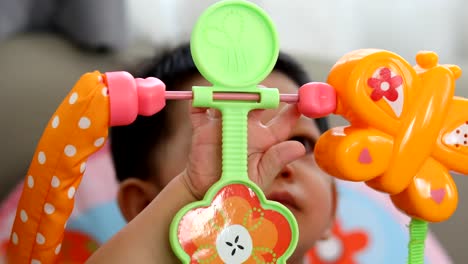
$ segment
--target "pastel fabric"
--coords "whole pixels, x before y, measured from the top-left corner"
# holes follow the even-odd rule
[[[410,219],[395,209],[388,198],[384,195],[374,191],[360,183],[338,181],[339,203],[338,218],[333,229],[333,234],[331,238],[325,241],[318,243],[316,247],[308,252],[306,263],[381,263],[385,264],[406,263],[407,254],[408,230],[406,226]],[[101,244],[105,242],[125,225],[125,221],[120,213],[116,200],[116,195],[118,187],[113,168],[107,143],[103,148],[88,160],[86,171],[80,186],[75,195],[75,206],[67,225],[58,263],[83,263]],[[15,214],[22,188],[21,183],[0,206],[0,258],[5,256],[6,244],[8,243]],[[426,245],[426,263],[440,264],[453,263],[434,237],[430,233]]]

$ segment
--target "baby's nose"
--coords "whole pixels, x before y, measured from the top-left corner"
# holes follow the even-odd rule
[[[291,165],[286,165],[280,172],[277,177],[278,178],[284,179],[287,180],[291,180],[293,177],[293,172],[291,167],[289,166]]]

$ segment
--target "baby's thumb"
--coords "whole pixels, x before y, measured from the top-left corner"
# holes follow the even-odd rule
[[[258,169],[260,184],[259,182],[261,188],[264,189],[268,188],[273,181],[286,165],[296,160],[305,155],[305,149],[303,145],[299,142],[295,141],[285,141],[272,146],[268,149],[264,154],[259,163]]]
[[[190,118],[192,123],[192,127],[195,128],[205,125],[207,123],[211,121],[209,120],[215,120],[220,119],[221,115],[221,114],[218,110],[210,108],[199,108],[190,106]]]

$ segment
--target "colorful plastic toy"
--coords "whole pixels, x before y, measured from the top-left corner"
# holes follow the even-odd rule
[[[279,47],[275,29],[267,15],[255,5],[241,1],[224,1],[212,6],[203,13],[192,32],[191,48],[194,61],[202,75],[214,85],[210,87],[193,87],[193,105],[199,107],[210,107],[219,109],[222,113],[223,127],[222,175],[220,180],[209,189],[203,200],[184,207],[176,216],[171,226],[171,245],[183,263],[210,261],[210,263],[242,263],[249,260],[264,263],[284,263],[294,250],[298,239],[298,228],[293,214],[285,207],[279,203],[267,200],[259,187],[249,179],[247,167],[247,114],[252,109],[277,107],[280,100],[277,89],[256,87],[271,71],[277,59]],[[309,115],[327,114],[319,106],[322,101],[330,101],[324,98],[315,105],[301,105],[302,109],[307,109]],[[236,101],[218,100],[213,96],[220,93],[239,93]],[[331,86],[315,84],[314,88],[326,92],[334,92]],[[255,95],[257,100],[238,101],[244,98]]]
[[[315,151],[317,163],[327,172],[341,179],[351,181],[364,181],[373,188],[389,194],[395,206],[413,218],[411,225],[411,232],[417,232],[423,242],[427,227],[425,221],[438,222],[448,219],[456,209],[458,200],[457,189],[448,171],[454,171],[464,174],[468,173],[467,139],[468,117],[466,110],[468,106],[468,100],[454,96],[455,81],[461,74],[460,67],[452,65],[439,65],[437,55],[432,52],[420,52],[416,57],[418,65],[413,67],[397,55],[386,51],[369,49],[355,51],[341,58],[331,70],[328,81],[337,91],[337,107],[335,113],[345,117],[351,124],[351,126],[334,128],[325,133],[317,143]],[[411,247],[416,244],[410,241],[410,258],[414,255]],[[423,259],[420,255],[414,259]]]
[[[442,221],[450,217],[457,205],[456,187],[449,174],[449,170],[468,173],[466,152],[468,127],[468,116],[462,110],[468,107],[467,99],[453,97],[455,80],[462,73],[458,67],[438,65],[436,53],[424,52],[417,55],[418,66],[412,67],[400,57],[390,52],[378,50],[359,50],[344,56],[331,70],[328,83],[310,83],[300,88],[297,95],[280,95],[277,89],[257,87],[258,83],[270,73],[277,59],[279,47],[274,26],[266,14],[253,4],[243,1],[223,1],[207,9],[195,26],[191,42],[192,55],[201,74],[212,83],[213,87],[193,87],[193,92],[168,92],[161,81],[155,78],[137,79],[125,72],[89,73],[82,77],[51,118],[39,143],[26,178],[11,236],[8,252],[9,263],[55,263],[60,252],[66,222],[73,208],[73,198],[86,167],[87,158],[102,147],[107,139],[109,126],[128,125],[139,115],[153,115],[163,108],[167,99],[193,99],[194,106],[219,108],[222,113],[223,123],[223,162],[221,179],[211,187],[203,200],[186,206],[175,217],[171,227],[170,241],[175,253],[184,263],[211,262],[241,263],[247,261],[284,263],[294,250],[298,237],[297,224],[291,212],[279,203],[268,201],[259,187],[249,179],[247,172],[247,114],[252,109],[277,107],[280,101],[297,104],[302,114],[314,118],[324,116],[333,112],[347,118],[352,125],[342,128],[334,128],[322,136],[316,145],[316,158],[319,165],[332,176],[351,181],[364,181],[373,188],[390,194],[395,205],[415,219],[411,224],[410,263],[421,263],[427,225],[425,221]]]
[[[192,33],[191,46],[192,56],[201,74],[212,83],[213,87],[193,87],[193,106],[218,108],[222,114],[222,178],[208,190],[203,200],[187,205],[175,217],[171,226],[171,243],[174,250],[183,263],[205,262],[214,263],[242,263],[248,260],[264,262],[284,262],[294,251],[298,238],[298,226],[292,213],[279,203],[267,201],[261,189],[249,179],[247,165],[247,114],[252,109],[278,107],[279,95],[276,89],[256,87],[271,71],[276,61],[279,49],[276,33],[271,22],[265,13],[250,3],[225,1],[214,5],[205,11],[199,19]],[[259,95],[259,101],[230,101],[213,99],[213,94],[234,92]]]

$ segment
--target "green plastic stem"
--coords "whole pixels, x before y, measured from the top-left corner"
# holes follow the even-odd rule
[[[410,239],[408,247],[408,264],[424,264],[424,260],[425,254],[424,255],[425,246],[425,242],[427,235],[428,227],[428,223],[425,221],[413,218],[412,218],[409,226],[410,230]]]
[[[247,150],[248,138],[247,128],[248,124],[247,119],[248,113],[248,109],[230,108],[226,108],[222,110],[222,136],[223,140],[222,149],[222,174],[223,180],[248,180]]]
[[[279,103],[279,94],[278,89],[271,88],[247,87],[243,88],[242,92],[258,94],[260,99],[258,102],[252,101],[221,101],[213,99],[213,92],[230,92],[232,88],[226,87],[215,86],[211,87],[193,87],[193,96],[194,94],[193,106],[198,107],[207,107],[219,109],[222,114],[222,169],[221,182],[230,182],[234,181],[241,182],[249,182],[247,162],[248,160],[247,152],[248,148],[248,113],[254,109],[265,109],[278,107]]]

